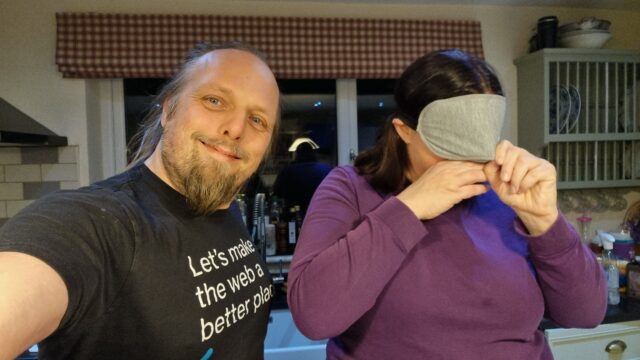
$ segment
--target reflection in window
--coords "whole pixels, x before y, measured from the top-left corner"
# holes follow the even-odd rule
[[[283,201],[284,208],[287,209],[299,205],[303,216],[313,193],[328,171],[337,164],[337,135],[336,88],[334,80],[278,80],[282,96],[281,102],[282,108],[280,128],[273,151],[259,175],[265,190],[258,192],[273,193]],[[246,190],[250,194],[257,191],[249,188],[250,183]]]
[[[357,100],[358,134],[358,144],[359,152],[373,145],[383,125],[387,122],[388,118],[395,110],[396,107],[393,95],[395,80],[391,79],[383,80],[357,80]]]

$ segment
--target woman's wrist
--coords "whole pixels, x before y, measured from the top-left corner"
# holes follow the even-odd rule
[[[543,234],[547,232],[550,227],[556,222],[559,216],[558,210],[554,208],[554,210],[545,215],[532,214],[524,212],[516,213],[521,220],[530,235],[534,236],[538,236]]]

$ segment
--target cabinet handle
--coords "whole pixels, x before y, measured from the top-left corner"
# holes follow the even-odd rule
[[[627,346],[625,342],[620,340],[614,340],[607,344],[605,348],[605,351],[610,353],[613,354],[621,354],[625,351]]]

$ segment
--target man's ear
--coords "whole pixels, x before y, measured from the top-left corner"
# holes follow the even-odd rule
[[[162,110],[160,116],[160,125],[164,128],[166,124],[167,120],[167,114],[166,107],[164,106],[162,106]],[[158,106],[160,106],[159,104]]]
[[[161,122],[161,126],[164,128],[168,120],[169,114],[171,111],[172,104],[172,100],[170,98],[166,98],[162,104],[158,104],[158,106],[161,106],[161,114],[160,118]]]
[[[415,131],[410,126],[406,125],[403,121],[398,118],[395,118],[392,120],[392,124],[400,137],[406,144],[410,144],[412,139],[412,136]]]

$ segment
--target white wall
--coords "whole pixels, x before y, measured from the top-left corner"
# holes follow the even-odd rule
[[[540,7],[408,5],[356,4],[282,1],[170,0],[141,0],[137,1],[121,0],[102,1],[94,0],[22,0],[18,1],[0,1],[0,96],[57,133],[68,136],[70,144],[79,146],[80,183],[89,183],[89,142],[93,138],[87,126],[87,87],[84,80],[63,79],[55,65],[55,12],[175,13],[276,16],[433,19],[468,19],[481,21],[486,58],[499,72],[509,101],[508,120],[505,129],[505,137],[513,141],[517,139],[516,108],[516,70],[512,60],[526,53],[531,29],[539,17],[553,14],[559,17],[561,24],[579,19],[585,16],[594,16],[611,20],[613,37],[608,44],[608,48],[640,49],[640,12]]]

